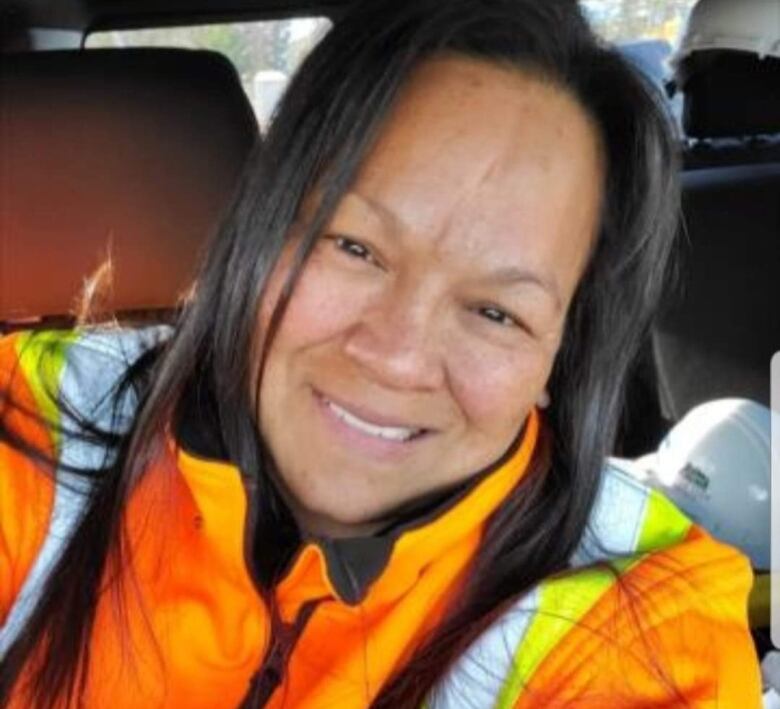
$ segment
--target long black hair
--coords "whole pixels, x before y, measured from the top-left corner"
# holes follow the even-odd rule
[[[214,393],[214,414],[227,453],[245,478],[254,511],[252,572],[271,607],[273,585],[296,543],[295,524],[272,482],[271,457],[258,434],[255,403],[265,353],[253,353],[258,305],[306,196],[316,189],[321,199],[300,240],[291,272],[263,338],[267,350],[302,268],[322,227],[350,184],[410,73],[426,58],[452,52],[530,73],[572,95],[590,116],[603,144],[606,172],[600,231],[568,313],[565,331],[548,386],[551,401],[534,467],[490,519],[461,597],[436,630],[374,697],[373,707],[418,706],[465,648],[509,604],[546,576],[564,570],[585,529],[606,455],[614,444],[627,375],[656,310],[673,248],[678,208],[676,151],[661,98],[611,49],[596,39],[573,0],[363,0],[345,15],[302,64],[278,108],[263,146],[253,155],[233,207],[205,257],[193,299],[186,304],[168,343],[130,373],[142,373],[137,414],[128,433],[104,441],[116,453],[97,479],[86,514],[49,579],[33,616],[0,665],[0,704],[7,700],[24,667],[34,656],[32,696],[37,707],[51,709],[59,701],[76,699],[85,687],[91,630],[106,568],[122,568],[123,526],[128,497],[141,479],[186,390],[195,382]]]

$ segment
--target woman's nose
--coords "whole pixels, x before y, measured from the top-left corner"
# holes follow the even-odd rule
[[[365,310],[349,332],[344,347],[347,355],[378,384],[395,389],[418,390],[433,390],[441,386],[445,380],[443,359],[438,342],[438,333],[434,324],[435,314],[426,304],[414,301],[413,297],[397,295],[386,297],[385,302]]]

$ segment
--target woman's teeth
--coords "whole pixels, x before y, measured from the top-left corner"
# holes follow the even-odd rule
[[[375,425],[367,422],[357,417],[331,401],[326,400],[326,404],[330,409],[338,418],[351,427],[362,432],[383,439],[404,442],[409,440],[422,432],[422,429],[409,428],[403,427],[388,427]]]

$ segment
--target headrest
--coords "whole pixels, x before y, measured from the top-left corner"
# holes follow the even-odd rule
[[[111,49],[5,54],[0,79],[1,110],[0,115],[0,321],[68,313],[87,278],[110,256],[113,264],[113,293],[108,306],[119,311],[170,308],[190,283],[199,250],[215,228],[235,188],[237,178],[258,135],[255,119],[232,64],[214,52],[162,49]]]
[[[712,50],[697,52],[687,58],[677,75],[684,94],[683,125],[687,136],[699,138],[733,137],[780,133],[780,59],[773,57],[759,58],[756,54],[737,51]]]

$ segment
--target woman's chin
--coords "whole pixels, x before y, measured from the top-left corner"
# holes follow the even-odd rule
[[[374,533],[383,526],[382,516],[379,511],[372,515],[364,509],[352,509],[344,505],[320,503],[294,512],[298,523],[305,532],[318,536],[334,538],[368,536]]]

